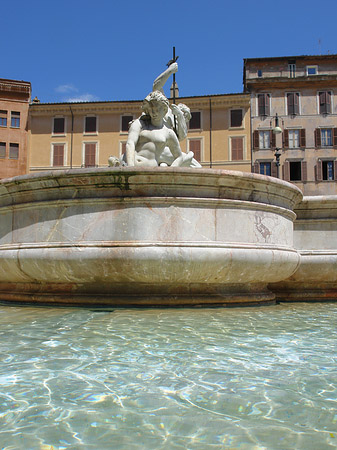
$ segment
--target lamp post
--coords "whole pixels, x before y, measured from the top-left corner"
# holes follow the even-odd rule
[[[276,168],[277,178],[279,178],[279,177],[280,157],[282,153],[281,148],[277,147],[276,146],[274,154],[276,162]],[[276,112],[275,119],[275,125],[273,129],[272,130],[273,134],[277,135],[282,133],[282,129],[281,128],[279,125],[279,120],[278,115]]]

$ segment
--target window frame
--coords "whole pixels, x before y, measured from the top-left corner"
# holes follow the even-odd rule
[[[6,110],[0,110],[0,128],[7,128],[8,124],[8,111]],[[3,120],[4,122],[6,124],[3,124]]]
[[[88,167],[88,168],[93,167],[98,167],[99,146],[99,141],[84,141],[82,144],[82,162],[81,167],[85,168]],[[95,144],[95,165],[86,166],[85,163],[85,148],[86,144]]]
[[[244,123],[244,108],[231,108],[229,111],[229,129],[243,129],[245,128]],[[232,111],[241,111],[242,116],[241,125],[237,126],[233,126],[232,123]]]
[[[237,162],[246,161],[247,159],[246,139],[246,136],[238,135],[232,135],[230,136],[229,137],[229,145],[228,160],[233,162]],[[242,159],[233,159],[232,144],[232,140],[235,139],[241,139],[242,141]]]
[[[13,160],[18,160],[20,155],[20,147],[19,143],[9,143],[9,146],[8,159]],[[13,147],[14,145],[16,149],[17,147],[17,157],[12,157],[11,154],[11,147]]]
[[[288,63],[288,68],[289,78],[295,78],[296,76],[296,63]]]
[[[5,151],[4,156],[1,156],[1,151],[0,154],[0,159],[6,159],[7,153],[7,143],[5,142],[0,142],[0,148],[4,148]]]
[[[67,163],[67,143],[65,142],[55,142],[51,143],[51,151],[50,166],[54,168],[62,167],[66,167],[67,166],[66,161]],[[62,166],[56,165],[54,165],[54,147],[57,146],[63,146],[63,164]]]
[[[306,76],[314,76],[318,75],[318,65],[307,65],[306,68]],[[310,75],[309,70],[311,69],[315,69],[315,73],[311,73]]]
[[[261,92],[256,94],[256,106],[257,116],[260,117],[269,117],[271,113],[271,94],[267,92]],[[265,113],[260,114],[260,110],[259,99],[261,96],[265,96],[263,97],[269,101],[264,101],[264,105]]]
[[[290,91],[285,93],[285,103],[286,115],[289,116],[294,116],[301,115],[301,109],[300,92]],[[293,103],[294,111],[295,111],[296,107],[295,98],[297,94],[298,101],[298,105],[297,106],[298,112],[292,112],[292,114],[289,110],[289,104],[288,97],[289,99],[291,94],[292,95],[294,96],[294,105]]]
[[[132,120],[134,120],[134,115],[132,114],[128,114],[124,113],[120,115],[120,134],[128,134],[129,130],[128,128],[128,130],[124,130],[122,129],[123,123],[123,117],[132,117],[131,121]]]
[[[203,128],[203,118],[202,111],[200,110],[196,110],[192,111],[191,109],[191,119],[188,124],[188,131],[194,132],[195,131],[201,131]],[[201,114],[200,115],[200,127],[198,128],[191,128],[191,126],[190,126],[192,118],[195,113]]]
[[[20,129],[21,125],[21,115],[20,111],[11,111],[10,124],[10,128],[19,129]],[[18,120],[18,124],[17,126],[17,122]]]
[[[270,150],[272,149],[272,145],[271,130],[258,130],[259,134],[259,145],[258,150]],[[261,146],[261,138],[262,132],[264,136],[268,136],[269,142],[269,147]],[[264,137],[263,139],[263,143],[265,141]]]
[[[67,124],[67,118],[64,116],[54,116],[52,119],[52,136],[66,136]],[[63,132],[60,132],[58,133],[54,131],[55,127],[55,119],[63,119],[64,121],[64,128]]]
[[[83,130],[83,135],[89,135],[93,136],[94,135],[98,135],[99,124],[99,120],[98,115],[92,114],[88,114],[84,116]],[[89,118],[96,118],[96,131],[86,131],[86,119]]]
[[[323,148],[329,147],[333,147],[333,128],[320,128],[321,140],[321,147],[325,147]],[[324,144],[323,141],[330,141],[330,143],[328,143]],[[327,136],[328,133],[326,132],[330,132],[330,136]],[[323,135],[326,134],[326,136]]]
[[[333,91],[331,90],[320,90],[322,91],[317,91],[317,110],[318,114],[323,115],[327,115],[332,113],[333,109]],[[330,111],[321,111],[321,101],[320,103],[321,94],[324,94],[322,93],[329,94],[330,96],[330,103],[326,102],[325,101],[324,105],[330,105]]]

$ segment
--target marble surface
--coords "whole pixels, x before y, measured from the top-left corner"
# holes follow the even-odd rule
[[[305,300],[337,300],[337,196],[311,196],[309,197],[304,197],[302,202],[298,204],[295,211],[297,216],[294,228],[294,244],[300,255],[300,264],[298,270],[288,279],[271,286],[271,288],[281,301],[294,300],[302,301]]]
[[[300,257],[293,244],[294,208],[302,198],[301,192],[289,183],[263,176],[218,170],[202,169],[164,168],[146,169],[124,167],[120,168],[77,170],[35,174],[0,181],[0,295],[3,300],[130,305],[151,305],[252,303],[274,301],[274,295],[266,286],[290,277],[297,269]]]

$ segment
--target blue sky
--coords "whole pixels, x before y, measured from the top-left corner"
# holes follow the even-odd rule
[[[156,1],[114,0],[60,0],[56,2],[41,0],[18,0],[14,2],[5,2],[1,9],[1,33],[2,37],[0,78],[21,79],[32,83],[33,97],[37,96],[42,102],[128,100],[143,99],[151,89],[154,78],[166,68],[166,64],[172,55],[172,46],[176,47],[179,69],[176,77],[181,96],[187,96],[242,92],[243,58],[337,53],[336,25],[337,21],[337,0],[323,0],[319,2],[298,0],[271,1],[183,0]]]

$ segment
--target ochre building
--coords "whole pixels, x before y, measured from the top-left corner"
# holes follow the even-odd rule
[[[28,126],[27,128],[29,107],[31,96],[31,85],[29,82],[4,79],[0,79],[0,178],[10,177],[27,173],[28,169],[28,149],[27,145],[28,137]]]
[[[29,172],[34,172],[67,168],[100,167],[107,167],[109,156],[121,156],[125,149],[130,121],[141,115],[142,101],[108,101],[102,102],[68,103],[45,103],[33,102],[30,107],[29,116]],[[250,94],[225,94],[220,95],[179,98],[176,103],[184,103],[191,108],[192,115],[187,138],[180,143],[183,151],[192,150],[203,167],[221,168],[251,172],[250,113]]]

